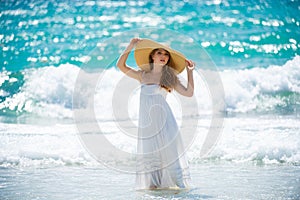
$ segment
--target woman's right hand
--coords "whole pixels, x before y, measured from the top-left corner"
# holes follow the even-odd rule
[[[143,39],[137,38],[132,38],[130,42],[130,45],[133,47],[135,47],[138,42],[142,40]]]

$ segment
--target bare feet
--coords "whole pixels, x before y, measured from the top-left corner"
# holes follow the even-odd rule
[[[150,188],[148,189],[152,190],[157,189],[157,186],[150,186]]]

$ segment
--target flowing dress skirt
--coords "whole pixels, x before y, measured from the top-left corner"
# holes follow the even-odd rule
[[[148,85],[142,84],[141,88],[139,118],[138,141],[138,145],[137,149],[138,153],[137,161],[136,184],[137,189],[173,188],[189,188],[190,176],[187,162],[184,155],[184,150],[180,133],[175,119],[166,99],[167,92],[158,85],[154,84]]]

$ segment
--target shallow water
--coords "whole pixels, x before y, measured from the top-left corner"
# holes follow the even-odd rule
[[[68,166],[48,168],[8,169],[1,168],[0,185],[1,196],[3,200],[14,199],[26,200],[31,199],[58,199],[56,200],[65,199],[296,199],[300,198],[300,170],[299,166],[262,166],[242,164],[222,163],[203,163],[199,165],[191,165],[191,171],[193,187],[187,191],[168,191],[164,190],[136,191],[134,187],[135,176],[131,174],[125,174],[101,167],[84,167]]]

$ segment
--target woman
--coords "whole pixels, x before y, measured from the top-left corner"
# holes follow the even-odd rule
[[[139,114],[138,141],[137,174],[136,179],[137,189],[179,188],[188,188],[190,178],[188,166],[184,156],[184,150],[178,126],[170,108],[166,101],[166,96],[168,92],[176,91],[183,96],[191,97],[194,91],[193,74],[194,62],[186,60],[184,56],[178,52],[168,47],[147,39],[133,38],[122,55],[120,57],[117,63],[118,68],[128,76],[137,80],[141,83],[140,105]],[[126,65],[126,61],[130,52],[135,47],[134,55],[137,64],[142,70],[136,70]],[[186,87],[179,81],[177,74],[184,70],[185,67],[187,70],[188,83]]]

